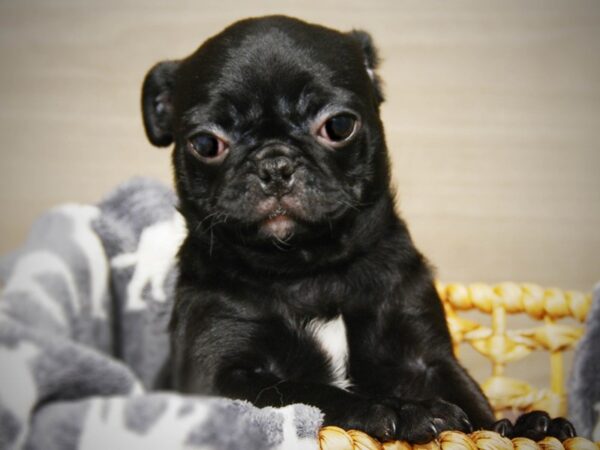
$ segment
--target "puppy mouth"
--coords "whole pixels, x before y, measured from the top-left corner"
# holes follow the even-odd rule
[[[277,207],[276,209],[269,214],[266,220],[269,221],[288,216],[287,215],[287,211],[285,208],[281,207]]]
[[[289,211],[282,207],[279,206],[272,211],[262,220],[260,221],[259,230],[262,235],[266,237],[273,237],[280,241],[284,241],[291,238],[296,224],[294,219],[290,215]]]

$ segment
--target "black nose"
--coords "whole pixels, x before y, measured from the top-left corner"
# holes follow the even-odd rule
[[[273,195],[281,195],[290,192],[294,182],[294,172],[295,170],[293,162],[289,157],[281,155],[263,159],[258,162],[258,175],[261,181],[261,185],[266,194]]]

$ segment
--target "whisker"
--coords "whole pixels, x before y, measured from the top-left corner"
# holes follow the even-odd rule
[[[198,231],[206,221],[210,219],[216,215],[219,214],[219,210],[215,212],[211,213],[204,217],[197,225],[194,231]]]

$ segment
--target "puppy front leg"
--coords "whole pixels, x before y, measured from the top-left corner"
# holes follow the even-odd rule
[[[371,399],[328,384],[324,381],[323,360],[303,353],[312,349],[278,320],[253,321],[240,318],[222,302],[209,302],[220,298],[210,293],[202,295],[203,303],[181,296],[172,318],[172,357],[169,369],[174,388],[181,392],[206,394],[246,400],[260,407],[271,406],[277,407],[300,403],[316,406],[324,413],[324,423],[350,429],[359,429],[382,440],[393,438],[398,427],[397,416],[394,410]]]
[[[446,357],[433,366],[437,372],[436,381],[440,387],[439,395],[444,399],[459,406],[467,415],[471,424],[474,429],[492,429],[495,421],[491,406],[480,387],[451,354]]]
[[[284,406],[296,403],[301,403],[316,406],[324,413],[324,425],[334,425],[347,429],[358,429],[384,441],[395,438],[398,427],[398,417],[393,409],[385,405],[331,385],[298,381],[284,380],[270,373],[245,370],[225,370],[217,378],[217,387],[219,394],[229,397],[247,400],[259,407],[272,406]]]
[[[434,439],[442,429],[464,429],[468,424],[467,417],[458,406],[442,400],[422,401],[385,397],[377,398],[365,397],[330,385],[286,380],[282,380],[272,374],[238,370],[220,374],[217,387],[221,395],[248,400],[259,407],[268,406],[283,406],[295,403],[302,403],[316,406],[324,412],[324,425],[334,425],[347,429],[358,429],[382,441],[397,439],[406,440],[415,443],[425,443]]]

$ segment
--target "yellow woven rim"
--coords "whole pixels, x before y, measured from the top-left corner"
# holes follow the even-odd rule
[[[335,426],[322,427],[319,433],[320,450],[459,450],[510,450],[514,449],[525,450],[600,450],[600,443],[596,443],[580,437],[571,438],[561,443],[558,439],[549,436],[538,442],[525,438],[515,438],[511,440],[491,431],[477,431],[468,435],[461,432],[453,431],[442,432],[437,440],[424,444],[418,444],[412,445],[403,441],[394,441],[382,443],[360,431],[354,430],[347,431]]]
[[[556,319],[571,317],[583,322],[590,308],[592,301],[592,295],[577,291],[554,288],[546,288],[533,283],[524,283],[506,282],[497,284],[473,283],[469,284],[436,282],[436,287],[443,302],[448,302],[455,310],[463,310],[476,309],[487,314],[491,314],[494,307],[502,307],[508,314],[525,313],[535,319],[541,320],[546,317]]]

